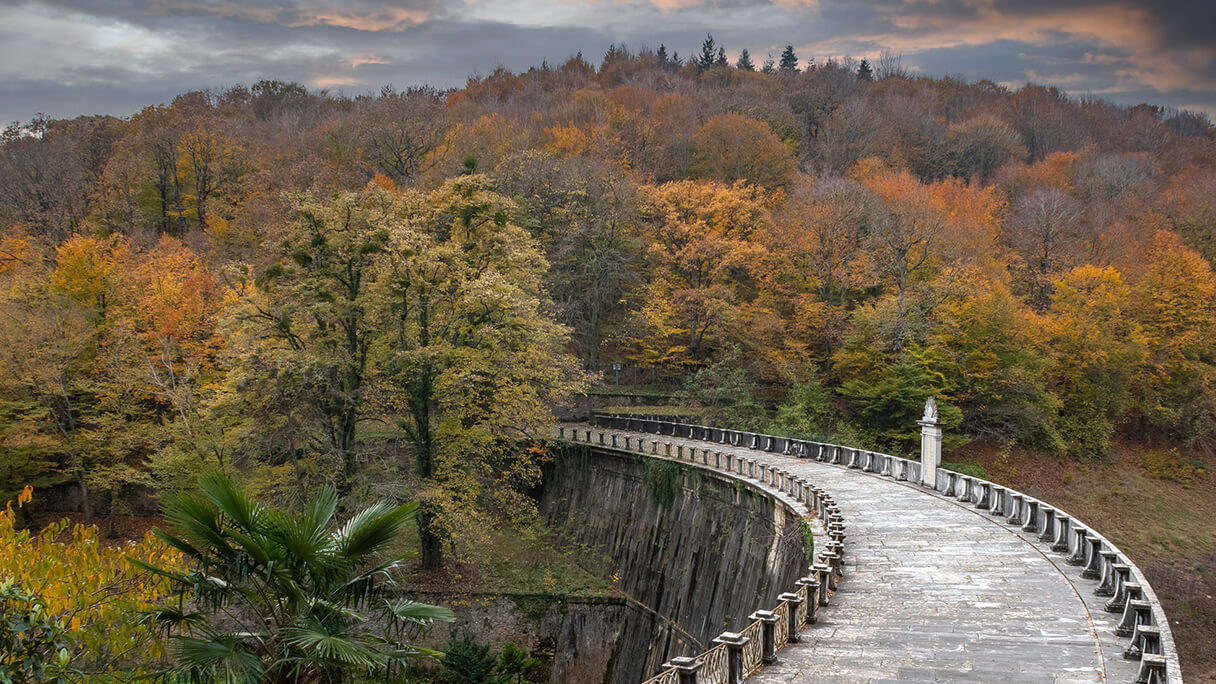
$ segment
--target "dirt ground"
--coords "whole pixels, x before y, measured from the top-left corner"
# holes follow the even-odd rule
[[[1187,682],[1216,682],[1216,560],[1216,478],[1210,470],[1199,470],[1188,484],[1152,476],[1145,462],[1145,449],[1122,446],[1107,461],[1089,464],[1017,451],[1002,452],[983,444],[972,444],[950,459],[982,464],[993,481],[1011,486],[1071,512],[1119,545],[1145,572],[1165,607],[1181,657],[1184,675]]]

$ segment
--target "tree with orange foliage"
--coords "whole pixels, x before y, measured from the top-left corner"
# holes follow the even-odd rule
[[[851,294],[871,281],[866,266],[867,256],[863,249],[865,233],[875,211],[873,195],[865,185],[854,180],[835,178],[818,181],[799,175],[789,188],[786,201],[775,215],[773,244],[779,251],[776,263],[779,273],[776,277],[794,301],[794,307],[802,312],[797,319],[812,317],[811,310],[823,309],[819,315],[813,315],[813,325],[822,326],[825,362],[829,363],[846,325],[846,305]]]
[[[896,298],[896,314],[893,343],[896,349],[901,349],[907,334],[906,322],[909,293],[917,281],[927,278],[935,265],[945,236],[946,223],[929,189],[922,185],[907,170],[896,173],[885,172],[865,180],[880,201],[880,208],[875,214],[866,240],[875,274],[894,285]]]
[[[648,251],[651,268],[651,285],[645,307],[674,312],[683,340],[649,339],[643,343],[668,348],[665,358],[697,359],[702,358],[707,337],[728,325],[743,297],[745,285],[764,248],[751,240],[769,220],[762,196],[755,189],[739,184],[728,186],[714,182],[684,181],[640,188],[644,205],[643,216],[651,242]],[[651,316],[650,320],[669,319],[667,315]],[[661,339],[669,336],[657,330]]]

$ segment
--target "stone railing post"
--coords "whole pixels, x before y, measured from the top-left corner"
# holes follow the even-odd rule
[[[1099,585],[1095,588],[1094,593],[1097,596],[1108,597],[1115,595],[1116,578],[1114,569],[1118,555],[1114,551],[1106,550],[1100,551],[1101,561],[1101,572]]]
[[[831,583],[829,579],[833,574],[831,567],[826,563],[821,561],[812,565],[812,576],[818,579],[819,584],[818,601],[820,607],[829,605],[828,589]]]
[[[1086,579],[1100,579],[1102,572],[1102,561],[1101,557],[1102,541],[1098,536],[1088,537],[1088,543],[1090,547],[1087,563],[1080,576]]]
[[[804,600],[796,594],[787,592],[779,595],[777,600],[786,602],[787,606],[787,639],[789,643],[797,643],[799,640],[800,614],[799,616],[800,607]]]
[[[931,396],[926,402],[924,415],[918,423],[922,428],[921,461],[921,484],[932,488],[936,488],[936,471],[941,462],[942,436],[942,430],[938,422],[938,411],[936,399]]]
[[[1010,500],[1007,523],[1011,525],[1020,527],[1022,523],[1022,519],[1024,506],[1024,496],[1020,493],[1011,493]]]
[[[1124,563],[1114,563],[1112,567],[1114,571],[1115,583],[1114,593],[1110,600],[1108,600],[1104,606],[1104,611],[1112,613],[1121,613],[1124,609],[1127,598],[1127,586],[1130,581],[1130,566]]]
[[[1004,506],[1004,488],[995,484],[991,486],[991,493],[990,506],[988,510],[989,514],[993,516],[1002,517],[1006,514]]]
[[[728,653],[728,675],[727,684],[741,684],[743,680],[743,656],[744,648],[750,639],[738,633],[730,632],[724,632],[713,640],[713,644],[726,644]]]
[[[1043,515],[1043,528],[1037,539],[1042,542],[1051,542],[1054,538],[1056,509],[1042,504],[1041,508]]]
[[[1086,558],[1086,541],[1089,530],[1087,528],[1079,526],[1074,526],[1072,531],[1076,541],[1075,548],[1071,554],[1065,559],[1065,563],[1071,565],[1084,565]]]
[[[1021,530],[1037,535],[1038,516],[1039,510],[1039,501],[1027,498],[1025,502],[1026,509],[1025,520]]]
[[[761,621],[762,645],[762,663],[769,664],[776,662],[775,643],[775,624],[781,618],[771,611],[765,610],[759,610],[748,616],[748,620],[757,620]]]
[[[806,593],[807,597],[805,606],[806,616],[805,623],[814,625],[817,621],[816,610],[819,603],[820,582],[816,577],[817,573],[795,580],[797,585],[806,587]]]
[[[679,678],[679,684],[697,684],[697,672],[704,666],[704,661],[699,661],[692,657],[679,656],[664,664],[664,667],[676,670]]]
[[[1066,515],[1057,512],[1057,532],[1054,542],[1050,548],[1055,552],[1062,552],[1067,554],[1069,547],[1069,540],[1071,519]]]

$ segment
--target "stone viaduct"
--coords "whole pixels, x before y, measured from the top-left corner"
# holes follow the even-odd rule
[[[769,610],[756,610],[740,632],[723,632],[706,651],[669,660],[646,684],[732,684],[748,682],[1153,682],[1177,684],[1183,681],[1169,623],[1150,584],[1130,558],[1099,533],[1058,508],[1011,489],[921,462],[844,446],[675,422],[663,417],[595,414],[589,423],[559,425],[555,437],[601,450],[675,460],[689,467],[708,469],[760,490],[810,523],[815,532],[815,560]],[[935,424],[927,410],[924,435],[927,452],[933,451]]]

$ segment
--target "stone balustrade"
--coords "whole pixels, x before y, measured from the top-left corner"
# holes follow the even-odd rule
[[[1066,512],[1026,494],[973,476],[939,468],[925,473],[934,481],[923,485],[941,495],[968,504],[1000,521],[1035,536],[1046,549],[1064,556],[1063,563],[1084,567],[1080,577],[1095,581],[1094,595],[1109,598],[1102,607],[1121,616],[1115,634],[1129,639],[1123,657],[1141,661],[1136,682],[1182,683],[1178,656],[1166,615],[1144,574],[1116,545]],[[600,428],[665,435],[743,447],[750,450],[811,459],[898,481],[921,483],[921,462],[839,445],[676,422],[662,416],[596,414],[592,422]],[[783,600],[780,605],[799,613],[802,625],[815,623],[815,606],[825,606],[843,568],[843,528],[840,537],[826,543],[804,584],[800,579],[799,590],[804,598],[819,593],[818,599],[796,604]],[[758,481],[780,465],[758,458],[734,458],[737,468],[733,468],[729,451],[719,470]],[[830,497],[808,484],[803,500],[829,528],[840,516]],[[667,679],[671,670],[647,682],[678,681],[684,684],[709,681],[738,682],[732,678],[709,678],[703,669],[700,680],[694,672],[690,678]],[[765,637],[759,618],[743,632],[743,638]],[[763,649],[757,649],[755,668],[759,667]],[[744,676],[753,670],[744,657]],[[779,470],[769,477],[777,485]],[[591,434],[585,431],[585,441],[591,441]]]
[[[662,671],[643,684],[737,684],[764,664],[775,662],[777,652],[788,644],[798,642],[800,630],[816,623],[818,608],[829,605],[829,596],[844,573],[843,563],[845,531],[844,520],[831,496],[809,482],[762,460],[733,458],[731,454],[704,447],[700,448],[652,440],[652,455],[706,469],[743,482],[772,497],[792,514],[805,518],[820,517],[828,538],[807,574],[796,581],[794,590],[780,595],[777,605],[771,610],[756,611],[748,617],[749,623],[741,633],[725,632],[713,640],[714,647],[696,656],[674,658],[666,663]],[[598,425],[598,430],[559,427],[557,437],[562,440],[631,453],[645,453],[643,442],[638,438],[636,451],[629,448],[629,439],[611,430],[630,430],[616,425]],[[727,436],[731,431],[673,423],[665,423],[631,431],[732,444]],[[750,447],[773,452],[781,438],[749,434],[737,440],[757,446]]]

